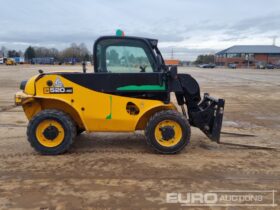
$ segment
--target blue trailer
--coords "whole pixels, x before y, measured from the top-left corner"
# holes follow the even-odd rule
[[[54,63],[54,58],[52,57],[40,57],[42,58],[38,57],[40,58],[33,58],[31,62],[33,64],[49,64],[53,65]]]
[[[23,64],[25,60],[24,61],[24,57],[15,57],[13,58],[15,62],[15,63],[19,64]]]

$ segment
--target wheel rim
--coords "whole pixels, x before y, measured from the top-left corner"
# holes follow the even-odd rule
[[[36,131],[36,137],[39,143],[44,146],[47,147],[55,147],[61,144],[63,140],[65,135],[64,130],[61,124],[58,122],[54,120],[50,119],[46,120],[44,120],[37,126]]]
[[[156,141],[162,146],[169,147],[175,146],[175,145],[179,143],[182,137],[183,131],[182,133],[182,129],[179,123],[175,121],[171,120],[164,120],[157,124],[157,125],[154,132]]]

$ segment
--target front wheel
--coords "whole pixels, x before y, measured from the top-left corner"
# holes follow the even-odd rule
[[[172,154],[177,153],[183,149],[189,142],[191,133],[190,126],[188,122],[187,118],[178,112],[173,110],[161,111],[153,115],[150,119],[146,127],[145,133],[147,142],[153,149],[160,153],[165,154]]]
[[[30,121],[28,126],[27,131],[28,140],[33,148],[38,152],[42,154],[49,155],[57,155],[66,152],[70,147],[74,141],[74,139],[76,136],[76,128],[75,124],[69,115],[61,111],[53,109],[44,110],[35,115]]]

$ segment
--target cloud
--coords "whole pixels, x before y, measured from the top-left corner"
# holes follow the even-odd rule
[[[276,14],[271,14],[263,16],[263,15],[256,17],[246,19],[238,22],[230,27],[230,31],[240,32],[249,31],[251,30],[255,32],[256,33],[264,33],[268,31],[274,32],[278,32],[279,34],[280,28],[279,29],[280,21],[280,14],[278,13]]]
[[[269,4],[262,0],[236,0],[234,4],[229,0],[213,0],[209,1],[201,0],[155,0],[151,1],[147,0],[121,0],[117,1],[113,0],[100,1],[94,0],[53,0],[43,1],[31,0],[23,2],[19,0],[14,0],[6,4],[1,4],[0,23],[2,27],[0,31],[0,45],[23,50],[29,45],[42,46],[54,46],[60,49],[67,47],[73,42],[85,43],[90,50],[96,38],[102,35],[113,35],[118,28],[123,29],[127,35],[149,37],[159,39],[160,46],[166,53],[172,48],[177,50],[176,56],[182,56],[183,52],[188,58],[194,56],[198,53],[207,53],[229,47],[235,44],[272,44],[271,37],[280,33],[280,0],[270,0]]]

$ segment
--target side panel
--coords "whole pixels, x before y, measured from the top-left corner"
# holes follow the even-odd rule
[[[166,109],[174,109],[174,104],[164,104],[163,102],[156,100],[139,99],[119,96],[94,91],[70,81],[59,75],[45,75],[36,82],[36,97],[41,98],[59,100],[68,104],[76,110],[84,124],[85,129],[88,131],[134,131],[139,119],[148,111],[153,108]],[[138,113],[128,110],[128,107],[132,105],[138,109]],[[57,92],[48,91],[51,89],[49,88],[56,88]],[[63,93],[61,88],[70,91],[67,93]],[[51,80],[53,86],[48,86]],[[53,87],[56,85],[61,87]]]
[[[134,91],[138,92],[145,91],[145,92],[150,91],[150,92],[157,91],[166,91],[165,84],[163,81],[163,73],[89,73],[85,74],[81,73],[69,73],[65,74],[61,74],[61,76],[68,80],[87,88],[93,90],[100,92],[111,93],[120,93],[126,91]]]
[[[21,101],[17,104],[22,106],[26,116],[28,120],[31,120],[34,115],[45,109],[57,109],[65,112],[68,113],[80,128],[84,128],[84,124],[81,119],[78,112],[71,106],[68,104],[62,101],[53,99],[39,98],[35,98],[31,96],[29,97],[28,97],[23,100],[21,98]]]

